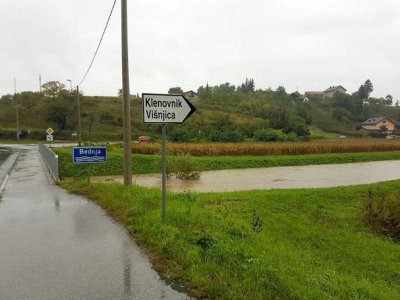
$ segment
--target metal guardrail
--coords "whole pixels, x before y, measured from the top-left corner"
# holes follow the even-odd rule
[[[57,182],[61,181],[59,179],[58,160],[58,155],[57,155],[49,148],[45,145],[41,144],[39,146],[39,151],[43,160],[47,166],[55,181]]]

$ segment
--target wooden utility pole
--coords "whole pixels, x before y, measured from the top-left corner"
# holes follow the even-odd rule
[[[13,103],[16,109],[16,135],[18,142],[20,141],[19,120],[19,106],[17,100],[17,92],[16,83],[16,79],[14,76],[14,96]]]
[[[123,120],[124,142],[124,185],[132,185],[132,166],[131,155],[132,151],[131,130],[130,105],[129,99],[130,95],[129,80],[129,62],[128,47],[127,8],[127,0],[121,0],[121,36],[122,46],[121,44],[122,52],[122,84],[123,94],[122,92],[123,100]]]
[[[39,74],[39,91],[40,95],[42,92],[42,81],[41,74]]]
[[[80,98],[80,94],[79,87],[78,85],[76,90],[77,96],[77,102],[78,120],[78,126],[77,133],[78,145],[80,148],[81,144],[81,111]]]

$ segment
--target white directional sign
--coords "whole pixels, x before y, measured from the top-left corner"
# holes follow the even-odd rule
[[[164,124],[169,123],[175,123],[179,124],[184,122],[196,109],[183,95],[157,94],[142,94],[143,116],[143,122],[146,123]]]
[[[53,141],[53,135],[50,135],[50,134],[46,136],[46,140],[50,142]]]

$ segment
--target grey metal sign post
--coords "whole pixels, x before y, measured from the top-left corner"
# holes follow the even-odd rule
[[[143,123],[154,124],[161,124],[162,128],[162,220],[164,221],[166,217],[166,140],[166,124],[170,123],[175,124],[180,124],[190,117],[196,109],[183,95],[157,94],[152,94],[144,93],[142,96],[143,118]]]

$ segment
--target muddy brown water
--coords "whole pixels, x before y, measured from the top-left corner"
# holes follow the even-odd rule
[[[400,179],[400,160],[388,161],[343,164],[318,165],[287,167],[278,167],[251,169],[229,170],[211,171],[203,172],[200,179],[191,181],[169,178],[167,182],[167,190],[174,192],[181,192],[185,191],[200,192],[224,192],[250,190],[273,189],[316,188],[356,185],[374,183],[376,182]],[[141,186],[156,188],[161,188],[161,174],[149,174],[145,175],[134,176],[133,182]],[[119,176],[94,177],[92,181],[103,182],[123,182],[123,178]]]

